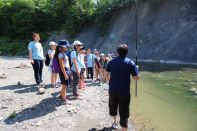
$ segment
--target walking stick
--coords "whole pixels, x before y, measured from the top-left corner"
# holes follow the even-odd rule
[[[138,60],[137,59],[138,59],[137,55],[138,57],[138,51],[137,53],[138,49],[137,47],[138,43],[138,2],[139,1],[135,0],[136,6],[135,18],[136,20],[136,41],[135,39],[136,42],[136,65],[138,65]],[[135,82],[135,97],[137,97],[137,88],[138,84],[137,83],[137,79]]]

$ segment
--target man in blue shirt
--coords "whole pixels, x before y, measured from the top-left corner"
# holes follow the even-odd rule
[[[87,59],[87,79],[89,79],[89,73],[91,76],[92,81],[93,79],[93,69],[94,61],[94,57],[92,53],[91,55],[91,49],[89,49],[88,48],[86,57]]]
[[[41,85],[43,81],[42,78],[43,62],[44,58],[43,49],[41,43],[38,41],[40,41],[40,37],[38,33],[33,33],[32,37],[34,41],[31,41],[28,46],[30,61],[33,67],[35,80],[36,80],[37,85]]]
[[[112,117],[113,116],[114,121],[112,126],[115,128],[117,128],[117,118],[116,120],[117,114],[117,110],[119,107],[120,120],[120,124],[122,128],[122,131],[127,131],[128,125],[129,112],[130,100],[130,75],[132,75],[134,80],[138,80],[139,78],[139,74],[138,69],[134,62],[131,59],[127,58],[126,57],[126,56],[128,52],[128,46],[124,44],[121,44],[117,49],[119,56],[111,60],[108,64],[106,70],[108,72],[107,75],[108,77],[110,74],[109,87],[109,113]]]

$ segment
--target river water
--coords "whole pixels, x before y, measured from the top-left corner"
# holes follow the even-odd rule
[[[197,131],[197,66],[181,65],[168,64],[152,63],[141,63],[140,66],[141,74],[141,78],[138,84],[138,97],[135,97],[134,93],[135,91],[135,85],[133,81],[132,88],[132,93],[131,116],[134,120],[134,123],[137,129],[137,130],[154,131]]]

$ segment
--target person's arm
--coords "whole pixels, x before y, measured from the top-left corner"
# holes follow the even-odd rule
[[[76,57],[77,57],[76,52],[77,51],[73,52],[75,51],[71,52],[71,56],[73,64],[79,77],[80,77],[79,69],[78,69]]]
[[[107,72],[106,75],[108,81],[110,78],[110,72]]]
[[[140,77],[139,72],[138,66],[136,66],[134,62],[129,63],[131,64],[131,72],[132,76],[135,81],[138,81]]]
[[[110,62],[107,64],[106,73],[107,71],[106,75],[108,76],[106,76],[109,81],[110,79],[110,74],[111,70],[110,66]]]
[[[53,59],[52,51],[49,50],[48,53],[50,59]]]
[[[76,58],[71,59],[73,60],[73,63],[75,67],[77,73],[80,78],[80,74],[78,69],[77,62]]]
[[[137,76],[133,76],[133,79],[136,81],[138,81],[140,77],[139,75]]]
[[[92,66],[94,70],[95,63],[95,59],[93,54],[91,55],[92,59]]]
[[[64,75],[65,80],[68,80],[68,77],[65,70],[64,65],[64,59],[62,58],[58,58],[59,60],[60,68]]]
[[[29,59],[32,64],[34,64],[34,61],[32,57],[32,48],[30,44],[29,45],[28,49],[29,47]]]

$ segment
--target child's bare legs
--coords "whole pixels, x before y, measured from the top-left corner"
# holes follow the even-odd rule
[[[52,86],[55,85],[54,82],[54,73],[51,73],[51,82]]]
[[[99,78],[99,69],[97,68],[95,68],[95,77],[97,81]]]
[[[84,81],[85,81],[85,77],[83,73],[82,77],[81,81],[82,79],[82,88],[86,87],[85,86]]]
[[[60,95],[64,101],[65,99],[66,101],[66,85],[62,84],[61,86],[62,86],[61,90]]]
[[[106,81],[108,84],[109,80],[107,76],[107,71],[104,71],[105,82]]]
[[[127,128],[122,127],[122,131],[127,131]]]
[[[105,82],[104,77],[104,69],[102,67],[100,70],[100,83],[103,84],[101,83]]]
[[[51,82],[52,86],[55,86],[57,82],[57,73],[52,73],[51,76]]]
[[[58,73],[54,73],[54,79],[53,79],[56,86],[57,82],[57,77]]]
[[[79,82],[79,89],[82,89],[83,87],[82,79],[80,77]]]
[[[116,123],[117,123],[117,116],[113,116],[113,122]]]

